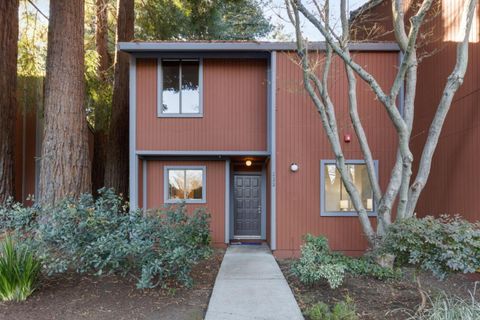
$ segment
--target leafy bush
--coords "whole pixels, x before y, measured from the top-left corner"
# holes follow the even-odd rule
[[[6,237],[1,245],[0,260],[0,300],[5,301],[24,301],[34,290],[40,270],[40,264],[31,251],[26,247],[19,247],[10,237]]]
[[[309,319],[314,320],[357,320],[358,318],[356,311],[355,305],[352,299],[347,296],[344,301],[341,301],[337,303],[331,308],[326,304],[322,302],[317,303],[308,309],[306,313]]]
[[[349,273],[353,275],[365,275],[374,277],[382,280],[399,277],[399,271],[381,267],[372,260],[367,257],[357,258],[351,258],[338,253],[331,252],[329,248],[327,239],[322,236],[316,237],[307,233],[305,237],[305,243],[301,249],[301,258],[293,264],[292,271],[299,279],[303,283],[309,285],[313,285],[322,279],[326,279],[332,289],[339,287],[343,282],[345,273]]]
[[[26,234],[37,228],[37,224],[38,208],[34,206],[35,207],[25,207],[18,203],[15,203],[12,198],[8,198],[6,202],[0,205],[0,234],[11,233],[9,232],[15,231],[21,234]]]
[[[472,273],[480,268],[480,223],[470,223],[456,216],[452,217],[443,216],[437,219],[429,216],[421,219],[413,218],[405,219],[397,222],[391,226],[380,248],[381,252],[392,254],[396,256],[396,263],[401,265],[410,264],[415,265],[421,269],[432,272],[436,277],[443,279],[448,273],[455,272]]]
[[[76,199],[69,197],[49,208],[37,208],[41,222],[32,222],[26,218],[15,224],[9,222],[2,225],[2,229],[15,228],[15,234],[21,233],[25,226],[35,226],[34,232],[29,232],[27,241],[32,244],[41,259],[44,268],[49,275],[74,270],[79,273],[92,273],[98,275],[116,273],[124,276],[131,275],[138,279],[137,286],[141,288],[150,288],[160,285],[165,287],[175,282],[188,286],[193,283],[189,273],[194,265],[210,253],[209,214],[203,209],[197,209],[191,214],[187,214],[185,205],[172,206],[160,211],[147,214],[141,211],[129,212],[122,198],[109,189],[100,189],[97,200],[87,193]],[[3,216],[10,217],[25,208],[12,206],[13,211]],[[9,218],[3,220],[8,222]]]

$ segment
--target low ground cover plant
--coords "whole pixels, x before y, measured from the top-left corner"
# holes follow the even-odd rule
[[[43,270],[49,275],[73,271],[98,275],[115,273],[125,276],[129,275],[137,278],[137,288],[167,287],[179,284],[187,286],[193,285],[190,275],[192,267],[210,254],[209,215],[205,209],[200,208],[189,214],[184,204],[165,208],[156,212],[145,213],[139,210],[130,212],[123,199],[108,189],[101,189],[96,200],[89,194],[84,194],[78,199],[68,197],[53,207],[26,209],[20,206],[10,206],[11,210],[0,210],[1,230],[10,232],[24,243],[34,248],[42,262]],[[20,220],[12,217],[18,211],[24,211],[24,217]]]
[[[0,301],[24,301],[35,290],[41,265],[39,261],[30,249],[24,246],[20,246],[9,237],[5,237],[0,244]]]
[[[396,258],[396,265],[413,265],[422,270],[432,272],[437,278],[442,279],[451,272],[473,273],[480,268],[480,224],[466,221],[457,216],[452,217],[444,216],[437,218],[428,216],[424,218],[411,218],[398,221],[390,227],[379,251],[385,253],[393,254]]]
[[[351,298],[347,296],[344,301],[337,302],[332,308],[327,304],[323,302],[319,302],[310,307],[306,312],[307,317],[311,320],[357,320],[356,308],[354,302]]]
[[[354,258],[348,257],[340,253],[332,252],[328,245],[328,241],[325,237],[321,236],[316,237],[308,233],[305,237],[305,242],[301,249],[301,258],[292,265],[292,271],[299,279],[303,283],[309,285],[315,284],[322,280],[326,280],[332,289],[340,287],[346,274],[371,276],[383,280],[399,277],[400,273],[398,269],[385,268],[378,265],[370,257]]]
[[[476,287],[473,292],[470,292],[470,299],[465,299],[442,291],[433,296],[427,294],[428,302],[425,306],[421,306],[418,310],[406,310],[402,309],[398,310],[393,310],[393,313],[400,312],[407,315],[407,320],[475,320],[480,319],[480,304],[476,298]]]

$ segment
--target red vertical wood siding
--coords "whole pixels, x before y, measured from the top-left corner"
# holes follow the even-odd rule
[[[277,163],[276,174],[276,208],[277,256],[282,257],[297,255],[304,235],[308,233],[327,236],[332,249],[354,254],[367,248],[367,242],[363,234],[358,217],[320,217],[320,160],[334,158],[322,126],[320,118],[310,98],[304,89],[302,74],[293,54],[279,52],[277,56],[276,121],[276,159]],[[378,160],[381,186],[385,187],[389,173],[394,163],[396,148],[396,136],[383,106],[377,101],[369,88],[359,80],[358,85],[358,98],[359,110],[372,150],[374,158]],[[330,94],[335,105],[340,135],[347,133],[352,134],[352,142],[343,144],[344,152],[347,159],[362,159],[362,155],[354,134],[349,117],[348,110],[347,84],[343,63],[333,60],[330,81]],[[386,87],[392,83],[398,57],[398,53],[370,52],[354,53],[354,59],[377,77],[380,84]],[[294,173],[288,168],[293,161],[299,165],[299,171]]]
[[[206,204],[187,204],[188,210],[192,210],[199,207],[206,207],[211,215],[211,231],[213,244],[217,246],[224,244],[225,226],[225,161],[171,161],[149,160],[147,163],[147,208],[151,209],[164,207],[164,166],[206,166]]]
[[[479,41],[480,33],[480,9],[478,5],[469,48],[469,64],[462,87],[456,93],[444,126],[433,160],[430,177],[417,206],[418,215],[460,214],[471,221],[478,221],[480,217],[480,203],[477,199],[480,188],[480,168],[479,164],[480,152],[480,47]],[[442,14],[436,17],[433,23],[434,27],[434,38],[439,40],[429,44],[424,50],[430,52],[441,47],[441,51],[423,60],[419,67],[415,119],[411,143],[417,167],[427,135],[429,127],[446,82],[447,77],[452,71],[455,65],[457,40],[459,39],[460,21],[464,1],[448,0],[442,0]]]
[[[480,204],[477,200],[480,187],[480,168],[478,164],[480,155],[480,109],[480,6],[478,6],[470,37],[469,52],[469,64],[463,84],[455,96],[438,144],[433,160],[430,176],[416,208],[419,215],[459,214],[472,221],[478,221],[480,217]],[[411,148],[414,155],[414,175],[417,169],[430,124],[434,115],[448,76],[452,71],[455,64],[457,42],[460,36],[460,19],[465,1],[451,0],[437,0],[434,5],[440,12],[422,29],[432,31],[427,44],[420,48],[420,54],[438,52],[422,60],[419,67],[414,125],[411,141]],[[370,10],[369,15],[379,26],[383,20],[383,30],[392,31],[391,6],[388,0]],[[387,33],[382,40],[393,40],[393,33]]]
[[[203,118],[157,118],[157,59],[137,59],[137,150],[228,150],[261,151],[266,150],[267,125],[267,80],[267,64],[265,59],[203,59]]]
[[[15,201],[21,202],[27,205],[32,205],[31,201],[27,200],[28,197],[35,194],[35,173],[36,129],[36,114],[34,110],[23,110],[24,108],[19,106],[16,117],[15,132],[14,166],[15,178]]]

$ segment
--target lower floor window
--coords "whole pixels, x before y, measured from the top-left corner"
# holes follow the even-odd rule
[[[205,167],[165,167],[165,202],[168,203],[184,201],[188,203],[204,203],[206,199],[205,194]]]
[[[353,203],[347,191],[334,161],[322,161],[321,190],[322,208],[321,215],[351,215],[356,213]],[[366,164],[362,161],[347,161],[347,169],[351,179],[360,194],[363,205],[367,211],[372,214],[374,213],[373,193],[368,174]]]

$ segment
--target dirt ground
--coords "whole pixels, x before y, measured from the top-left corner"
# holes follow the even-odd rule
[[[215,280],[224,252],[223,250],[216,250],[212,257],[196,266],[193,271],[194,287],[190,289],[186,288],[180,288],[172,290],[151,289],[147,290],[140,290],[135,288],[135,280],[116,276],[99,277],[81,276],[75,274],[42,281],[40,286],[27,301],[20,303],[0,303],[0,319],[25,320],[66,320],[93,319],[112,320],[131,319],[194,320],[203,319]]]
[[[420,296],[413,278],[412,270],[405,270],[403,278],[395,281],[382,281],[367,277],[355,277],[347,276],[342,286],[334,290],[329,288],[328,284],[324,283],[311,287],[302,285],[296,277],[292,275],[290,269],[292,261],[284,260],[279,262],[280,266],[292,289],[299,305],[303,312],[313,304],[321,301],[332,305],[336,302],[344,300],[346,295],[350,296],[354,300],[360,319],[373,319],[377,320],[390,319],[405,319],[409,317],[405,310],[415,310],[421,301]],[[420,276],[422,286],[432,297],[442,291],[459,296],[470,299],[470,294],[475,286],[475,281],[480,281],[480,277],[460,274],[450,276],[442,282],[423,272]],[[477,287],[476,298],[480,300],[480,283]]]

